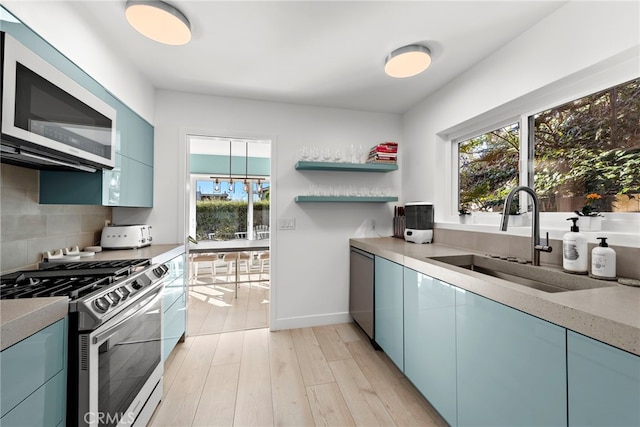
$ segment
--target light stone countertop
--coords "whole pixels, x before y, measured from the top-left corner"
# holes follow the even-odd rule
[[[0,300],[0,350],[1,351],[63,318],[68,314],[69,299],[66,297],[48,297],[46,298],[36,298],[12,300]]]
[[[37,298],[0,301],[0,351],[14,344],[65,317],[68,313],[69,299],[65,297],[47,297],[45,298]],[[131,259],[152,259],[152,264],[165,262],[185,252],[185,245],[175,244],[158,244],[139,249],[119,250],[107,250],[97,253],[93,256],[81,258],[81,261],[101,261]]]
[[[350,245],[390,260],[450,284],[535,316],[574,331],[640,356],[640,288],[626,286],[611,282],[613,286],[564,292],[550,293],[511,283],[507,281],[432,260],[431,257],[471,254],[482,255],[486,254],[464,249],[445,246],[440,244],[413,244],[397,238],[386,237],[384,238],[364,238],[350,239]],[[552,270],[565,275],[559,267],[542,266],[537,268]]]
[[[103,250],[102,252],[97,252],[94,256],[82,257],[79,261],[107,261],[114,260],[137,259],[152,259],[152,264],[165,262],[185,252],[185,245],[175,244],[152,244],[152,245],[138,249]]]

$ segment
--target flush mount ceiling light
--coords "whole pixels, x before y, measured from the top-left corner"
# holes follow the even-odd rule
[[[401,78],[410,77],[418,74],[425,70],[431,64],[431,52],[427,47],[420,45],[409,45],[396,49],[387,56],[384,69],[386,74],[392,77]]]
[[[188,19],[177,9],[169,4],[162,1],[154,0],[128,0],[126,3],[126,10],[125,14],[128,21],[132,27],[145,36],[155,41],[170,45],[182,45],[188,43],[191,39],[191,28]]]

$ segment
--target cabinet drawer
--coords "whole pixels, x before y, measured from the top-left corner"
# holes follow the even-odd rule
[[[4,426],[26,426],[31,427],[64,425],[66,405],[66,371],[61,371],[39,388],[27,398],[0,419],[0,424]]]
[[[2,417],[13,408],[65,368],[66,359],[67,333],[66,319],[62,319],[27,338],[6,349],[0,353],[0,364],[2,371],[0,378],[1,413]],[[36,412],[33,407],[31,411]],[[8,423],[4,425],[12,425]]]

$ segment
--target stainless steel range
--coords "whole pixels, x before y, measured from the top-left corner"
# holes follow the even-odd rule
[[[60,263],[42,263],[39,270],[22,271],[4,275],[0,278],[0,299],[69,296],[69,351],[67,413],[67,426],[91,426],[144,425],[149,419],[160,400],[162,391],[161,336],[161,297],[164,279],[169,268],[162,264],[151,266],[149,260],[108,261]]]

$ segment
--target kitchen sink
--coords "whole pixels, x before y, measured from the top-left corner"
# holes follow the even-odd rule
[[[493,277],[505,280],[512,283],[550,293],[565,292],[606,287],[617,286],[616,282],[597,280],[584,275],[577,275],[564,272],[556,268],[535,266],[500,259],[487,256],[469,255],[429,257],[431,260],[462,268]]]

